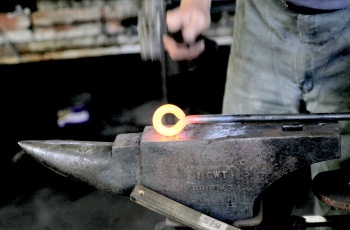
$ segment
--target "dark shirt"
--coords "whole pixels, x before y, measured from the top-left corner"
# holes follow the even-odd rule
[[[286,0],[287,5],[288,3],[289,2],[297,6],[313,9],[324,10],[336,10],[345,8],[350,6],[350,0]]]

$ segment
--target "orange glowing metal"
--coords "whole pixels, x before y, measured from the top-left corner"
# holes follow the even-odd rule
[[[165,104],[158,108],[155,112],[152,119],[153,125],[156,131],[162,135],[167,136],[173,136],[181,132],[181,131],[187,124],[185,117],[186,117],[185,113],[178,107],[172,104]],[[172,114],[178,118],[179,120],[175,125],[171,126],[166,126],[162,123],[162,119],[165,114]]]

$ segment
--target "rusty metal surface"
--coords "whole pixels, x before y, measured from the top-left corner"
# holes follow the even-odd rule
[[[224,222],[230,222],[241,219],[253,218],[253,204],[258,195],[266,188],[281,177],[297,169],[313,163],[340,157],[339,132],[336,122],[320,125],[316,123],[304,124],[304,131],[283,132],[280,123],[245,124],[207,124],[187,126],[185,130],[177,136],[173,137],[160,136],[152,127],[146,127],[141,141],[142,163],[142,169],[141,184],[161,194]]]
[[[119,134],[113,143],[106,142],[66,141],[51,140],[47,141],[22,141],[18,144],[35,159],[49,168],[65,176],[83,181],[97,188],[121,195],[129,195],[136,184],[144,186],[162,195],[188,207],[218,220],[231,224],[235,221],[254,218],[253,213],[253,206],[259,194],[270,185],[285,175],[302,167],[318,162],[333,159],[340,157],[340,137],[338,123],[334,122],[324,122],[302,123],[303,131],[283,131],[283,126],[291,124],[287,122],[262,123],[232,123],[194,124],[187,126],[178,136],[168,137],[159,135],[152,126],[146,126],[142,133]]]
[[[333,171],[322,172],[315,176],[313,180],[313,192],[318,199],[331,206],[337,208],[345,210],[350,210],[350,172],[345,170],[331,170]]]
[[[42,164],[62,175],[74,179],[76,179],[91,185],[99,189],[122,195],[129,194],[137,183],[139,172],[140,159],[139,144],[140,134],[132,134],[128,135],[119,135],[114,142],[67,141],[58,140],[38,141],[23,141],[18,144],[35,159]]]

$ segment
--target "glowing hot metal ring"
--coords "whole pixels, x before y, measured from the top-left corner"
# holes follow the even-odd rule
[[[181,131],[186,125],[185,118],[186,116],[184,112],[178,107],[172,104],[165,104],[167,105],[163,105],[156,110],[152,118],[153,126],[158,133],[165,136],[173,136],[181,132]],[[171,126],[165,126],[162,122],[162,117],[166,114],[172,114],[178,118],[179,120],[175,125]]]

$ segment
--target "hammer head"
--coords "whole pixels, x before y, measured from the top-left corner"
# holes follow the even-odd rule
[[[164,53],[164,49],[162,39],[162,35],[166,30],[166,26],[165,11],[166,13],[165,2],[162,0],[143,0],[142,5],[139,11],[138,16],[138,32],[140,45],[141,49],[140,53],[143,60],[147,60],[156,61],[160,60]]]
[[[207,38],[202,35],[198,36],[197,40],[203,39],[206,47],[204,52],[197,58],[191,61],[173,61],[165,51],[162,39],[163,34],[167,33],[166,16],[167,10],[177,7],[180,3],[174,0],[165,2],[164,0],[144,0],[138,13],[138,33],[140,46],[141,50],[140,51],[141,59],[145,61],[160,61],[164,66],[167,77],[184,72],[196,70],[200,66],[204,66],[205,61],[212,59],[212,54],[216,52],[218,45],[215,41]],[[178,33],[170,34],[177,42],[181,42],[182,38],[181,31],[176,32]]]

